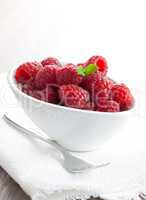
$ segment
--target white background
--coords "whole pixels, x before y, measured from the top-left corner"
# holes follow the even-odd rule
[[[110,70],[110,75],[121,80],[127,79],[144,80],[146,75],[146,9],[146,0],[0,0],[0,72],[6,71],[13,66],[28,60],[41,59],[47,56],[56,56],[68,61],[82,61],[94,54],[99,54],[105,56],[109,62]]]

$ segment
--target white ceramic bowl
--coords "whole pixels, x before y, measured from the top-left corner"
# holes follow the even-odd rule
[[[91,151],[96,149],[110,139],[114,135],[119,134],[117,133],[123,129],[127,125],[129,117],[131,114],[132,110],[121,112],[113,113],[99,112],[83,110],[65,107],[44,102],[36,99],[23,93],[18,87],[15,80],[14,76],[16,68],[13,68],[10,72],[8,76],[8,81],[11,88],[24,110],[30,119],[51,138],[55,140],[60,144],[66,148],[72,151]]]

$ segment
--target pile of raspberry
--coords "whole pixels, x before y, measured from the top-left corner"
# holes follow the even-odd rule
[[[107,76],[108,67],[107,62],[105,58],[101,56],[93,56],[84,63],[80,63],[76,65],[69,63],[65,65],[61,64],[57,58],[49,57],[40,62],[27,62],[19,66],[16,71],[15,76],[17,83],[21,85],[22,91],[28,95],[40,100],[50,103],[57,104],[61,106],[71,107],[73,108],[87,110],[106,112],[117,112],[124,111],[128,110],[132,108],[134,104],[134,99],[129,89],[126,85],[122,83],[118,83],[114,81]]]

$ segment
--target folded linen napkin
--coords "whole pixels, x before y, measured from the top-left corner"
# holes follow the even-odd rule
[[[116,136],[107,144],[104,147],[100,152],[96,152],[77,154],[75,155],[93,162],[109,161],[112,163],[108,166],[80,174],[71,174],[64,169],[60,162],[60,156],[57,151],[47,144],[41,143],[41,142],[24,136],[10,126],[2,119],[0,122],[0,164],[8,173],[22,188],[33,200],[43,200],[52,199],[65,200],[86,199],[92,196],[99,196],[106,199],[125,199],[137,198],[140,192],[146,192],[146,147],[145,143],[146,135],[145,118],[140,118],[134,117],[129,125],[129,129],[122,133],[120,133]],[[8,111],[14,114],[22,123],[26,123],[28,127],[35,129],[36,128],[27,118],[18,106],[5,81],[5,76],[1,74],[0,79],[1,90],[0,88],[0,115],[2,116],[5,111]]]

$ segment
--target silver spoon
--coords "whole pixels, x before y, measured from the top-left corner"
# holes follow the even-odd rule
[[[17,121],[13,119],[12,115],[5,113],[3,117],[4,120],[11,125],[21,131],[18,133],[22,133],[30,137],[32,137],[40,140],[46,143],[50,144],[54,147],[60,152],[63,157],[63,165],[65,169],[72,173],[80,173],[90,169],[95,169],[101,167],[103,167],[109,165],[109,163],[104,163],[99,165],[88,163],[88,162],[81,159],[72,155],[71,152],[67,151],[65,148],[58,144],[55,140],[51,140],[50,138],[46,136],[41,136],[43,135],[38,132],[35,132],[31,130],[29,130],[22,125],[19,124],[21,123],[15,122]]]

